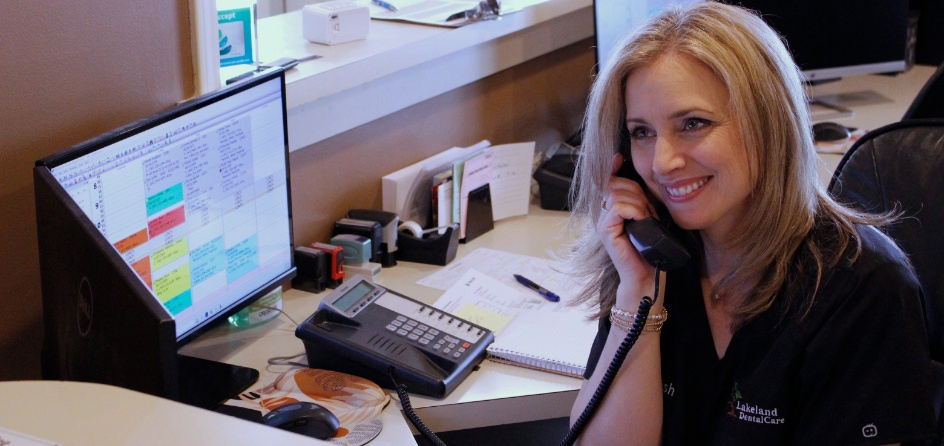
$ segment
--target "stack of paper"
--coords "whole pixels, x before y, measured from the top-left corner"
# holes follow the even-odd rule
[[[461,19],[447,20],[457,13],[475,8],[478,4],[479,0],[390,0],[387,2],[396,7],[397,11],[391,11],[375,5],[370,5],[371,18],[375,19],[407,22],[446,27],[460,27],[475,21],[463,18]],[[526,7],[543,2],[548,0],[505,0],[501,2],[500,13],[504,15],[519,11]]]

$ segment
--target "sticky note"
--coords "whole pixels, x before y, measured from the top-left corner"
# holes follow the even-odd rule
[[[454,314],[456,316],[472,323],[486,328],[497,334],[512,318],[512,316],[493,312],[482,308],[472,304],[467,304]]]

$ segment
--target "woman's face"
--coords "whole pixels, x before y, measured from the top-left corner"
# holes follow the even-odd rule
[[[654,195],[666,206],[677,224],[686,229],[702,231],[702,237],[721,242],[735,225],[742,220],[748,206],[753,185],[750,177],[748,156],[737,121],[730,113],[727,89],[707,66],[686,56],[667,53],[647,66],[633,72],[627,80],[626,95],[627,125],[631,140],[631,154],[633,165]]]

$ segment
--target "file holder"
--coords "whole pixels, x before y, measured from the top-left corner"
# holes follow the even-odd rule
[[[485,184],[469,193],[465,225],[466,223],[465,238],[459,240],[462,243],[466,243],[491,230],[494,228],[494,222],[489,184]]]
[[[457,251],[459,239],[458,225],[452,225],[442,234],[433,233],[426,238],[414,236],[408,233],[402,232],[398,235],[396,255],[398,260],[444,266],[455,258]]]

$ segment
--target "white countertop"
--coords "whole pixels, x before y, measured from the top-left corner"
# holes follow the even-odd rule
[[[62,381],[8,381],[0,383],[0,444],[49,444],[59,444],[69,446],[156,445],[241,445],[250,446],[276,444],[291,446],[329,443],[267,426],[146,394],[109,385]],[[24,435],[43,442],[29,443],[16,441]]]

